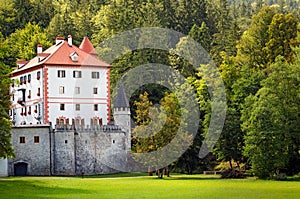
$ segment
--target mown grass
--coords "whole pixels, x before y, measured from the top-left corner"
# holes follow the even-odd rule
[[[108,198],[114,198],[119,199],[126,198],[130,199],[137,198],[173,198],[171,199],[180,198],[261,198],[300,198],[300,183],[299,178],[294,180],[286,181],[270,181],[256,180],[255,178],[226,180],[217,178],[219,176],[189,175],[173,175],[169,178],[159,179],[155,177],[141,176],[141,174],[119,174],[117,175],[111,175],[87,177],[83,178],[77,177],[16,177],[0,178],[0,199],[10,198],[76,198],[99,198],[103,199]]]

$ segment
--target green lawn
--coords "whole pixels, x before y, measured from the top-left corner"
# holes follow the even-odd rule
[[[87,178],[71,177],[18,177],[0,178],[0,199],[9,198],[76,198],[112,198],[117,199],[126,198],[130,199],[135,198],[141,199],[142,198],[181,198],[240,198],[278,198],[282,199],[291,198],[300,198],[300,183],[296,177],[294,181],[269,181],[257,180],[253,178],[247,179],[236,179],[228,180],[220,179],[216,176],[192,175],[193,176],[183,175],[174,175],[169,178],[159,179],[153,177],[134,175],[136,177],[127,177],[128,173],[121,175],[110,175],[102,177],[91,177]]]

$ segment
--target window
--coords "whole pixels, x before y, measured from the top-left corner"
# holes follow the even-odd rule
[[[80,94],[80,87],[75,87],[75,94]]]
[[[31,115],[31,107],[30,105],[28,109],[30,109],[28,111],[28,115]]]
[[[66,121],[62,118],[57,120],[59,121],[58,122],[59,126],[63,126],[65,122]]]
[[[70,55],[70,56],[73,62],[78,62],[78,54],[75,52]]]
[[[75,109],[76,111],[80,111],[80,104],[76,104]]]
[[[58,70],[58,77],[61,78],[65,78],[66,77],[65,70]]]
[[[59,94],[64,94],[64,86],[60,86],[59,89]]]
[[[28,97],[30,100],[31,96],[31,90],[28,90]]]
[[[37,80],[39,80],[41,75],[40,71],[38,71],[37,74]]]
[[[38,111],[38,105],[35,105],[35,109],[34,112],[37,113]]]
[[[34,143],[39,143],[39,136],[34,136]]]
[[[68,140],[65,140],[65,144],[69,143],[68,142]]]
[[[26,85],[27,77],[27,76],[24,76],[24,82]]]
[[[40,96],[40,88],[38,88],[37,96]]]
[[[24,77],[20,77],[20,84],[21,86],[24,82]]]
[[[98,111],[98,104],[94,104],[94,111]]]
[[[63,111],[65,110],[65,104],[60,104],[60,110]]]
[[[81,71],[73,71],[73,77],[76,78],[81,78],[82,76],[82,75]]]
[[[25,143],[25,137],[23,136],[21,137],[20,138],[20,143]]]
[[[31,81],[31,75],[29,73],[28,78],[28,83],[32,82]]]
[[[95,79],[99,79],[99,72],[92,72],[92,78]]]
[[[98,89],[97,88],[93,88],[93,94],[98,94]]]

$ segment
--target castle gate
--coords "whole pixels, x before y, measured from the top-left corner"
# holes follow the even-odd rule
[[[17,176],[23,176],[27,175],[28,164],[23,162],[19,162],[19,163],[14,164],[14,175]]]

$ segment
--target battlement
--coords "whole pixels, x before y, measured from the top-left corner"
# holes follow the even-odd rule
[[[55,125],[55,128],[54,128],[56,132],[74,131],[79,132],[111,132],[109,133],[118,132],[123,132],[121,128],[119,126],[115,125],[94,125],[92,126],[88,125],[84,126],[80,125]]]

